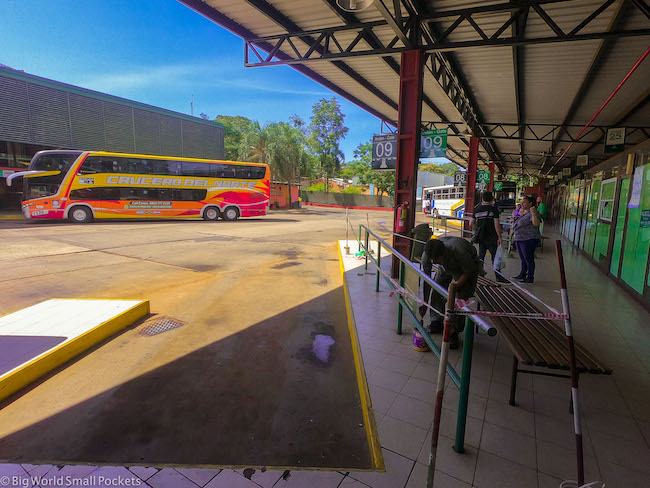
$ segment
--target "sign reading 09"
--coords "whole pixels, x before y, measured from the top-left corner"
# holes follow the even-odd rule
[[[397,143],[397,134],[387,134],[383,135],[373,135],[372,160],[372,170],[394,170],[396,167]]]
[[[444,157],[446,156],[447,142],[447,128],[441,129],[426,130],[421,132],[420,158],[427,158]]]

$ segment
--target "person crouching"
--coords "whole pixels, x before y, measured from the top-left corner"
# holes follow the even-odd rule
[[[465,300],[469,299],[474,295],[479,275],[485,275],[482,264],[478,257],[475,247],[468,241],[459,237],[446,236],[438,238],[433,238],[426,242],[421,260],[423,271],[430,277],[434,263],[438,267],[434,281],[446,290],[454,279],[456,286],[456,298]],[[463,331],[465,323],[465,316],[453,316],[451,320],[450,349],[457,349],[459,345],[459,333]],[[425,301],[429,300],[431,306],[444,313],[446,298],[435,291],[431,292],[431,286],[425,282],[423,288]],[[441,333],[444,328],[443,324],[444,318],[431,310],[431,323],[429,329],[430,333]],[[419,311],[423,317],[426,313],[427,307],[422,305]]]

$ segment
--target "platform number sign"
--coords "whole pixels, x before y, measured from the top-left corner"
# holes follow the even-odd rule
[[[466,184],[466,172],[462,171],[457,171],[454,176],[454,186],[465,186]]]
[[[447,141],[447,128],[441,129],[426,130],[421,132],[420,153],[420,158],[425,158],[446,157]]]
[[[383,135],[374,135],[373,139],[372,156],[372,170],[394,170],[396,167],[397,145],[397,134],[387,134]]]
[[[604,152],[609,153],[621,152],[624,150],[625,136],[625,128],[609,128],[607,131]]]
[[[503,189],[503,182],[499,181],[494,183],[494,190],[497,191],[502,191]]]

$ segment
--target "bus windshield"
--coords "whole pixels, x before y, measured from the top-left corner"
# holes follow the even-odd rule
[[[46,153],[38,155],[32,160],[29,166],[28,170],[51,171],[58,171],[58,174],[23,178],[24,192],[23,200],[27,200],[55,195],[58,191],[61,184],[70,168],[82,152],[66,152],[64,153]]]

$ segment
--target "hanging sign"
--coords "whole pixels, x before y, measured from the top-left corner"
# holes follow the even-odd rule
[[[497,191],[502,191],[503,187],[503,182],[499,181],[498,181],[494,183],[494,190]]]
[[[640,225],[640,227],[645,228],[646,228],[650,227],[650,210],[643,210],[641,214]]]
[[[588,155],[579,155],[578,157],[577,155],[576,166],[579,167],[584,167],[588,166]]]
[[[420,158],[425,158],[446,157],[447,141],[447,128],[443,129],[425,130],[421,132],[420,153]]]
[[[571,174],[571,168],[569,167],[567,168],[563,168],[562,173],[563,176],[570,176]]]
[[[466,172],[462,171],[457,171],[454,176],[454,186],[466,186]]]
[[[373,135],[372,160],[372,170],[394,170],[396,167],[397,145],[397,134],[387,134],[383,135]]]
[[[625,134],[625,128],[611,128],[607,130],[604,152],[609,153],[620,152],[624,150]]]
[[[644,171],[645,166],[641,166],[636,168],[633,176],[632,189],[630,199],[627,208],[639,208],[642,191]]]
[[[485,184],[489,183],[490,179],[490,171],[488,170],[478,170],[477,173],[477,183],[485,183]]]

